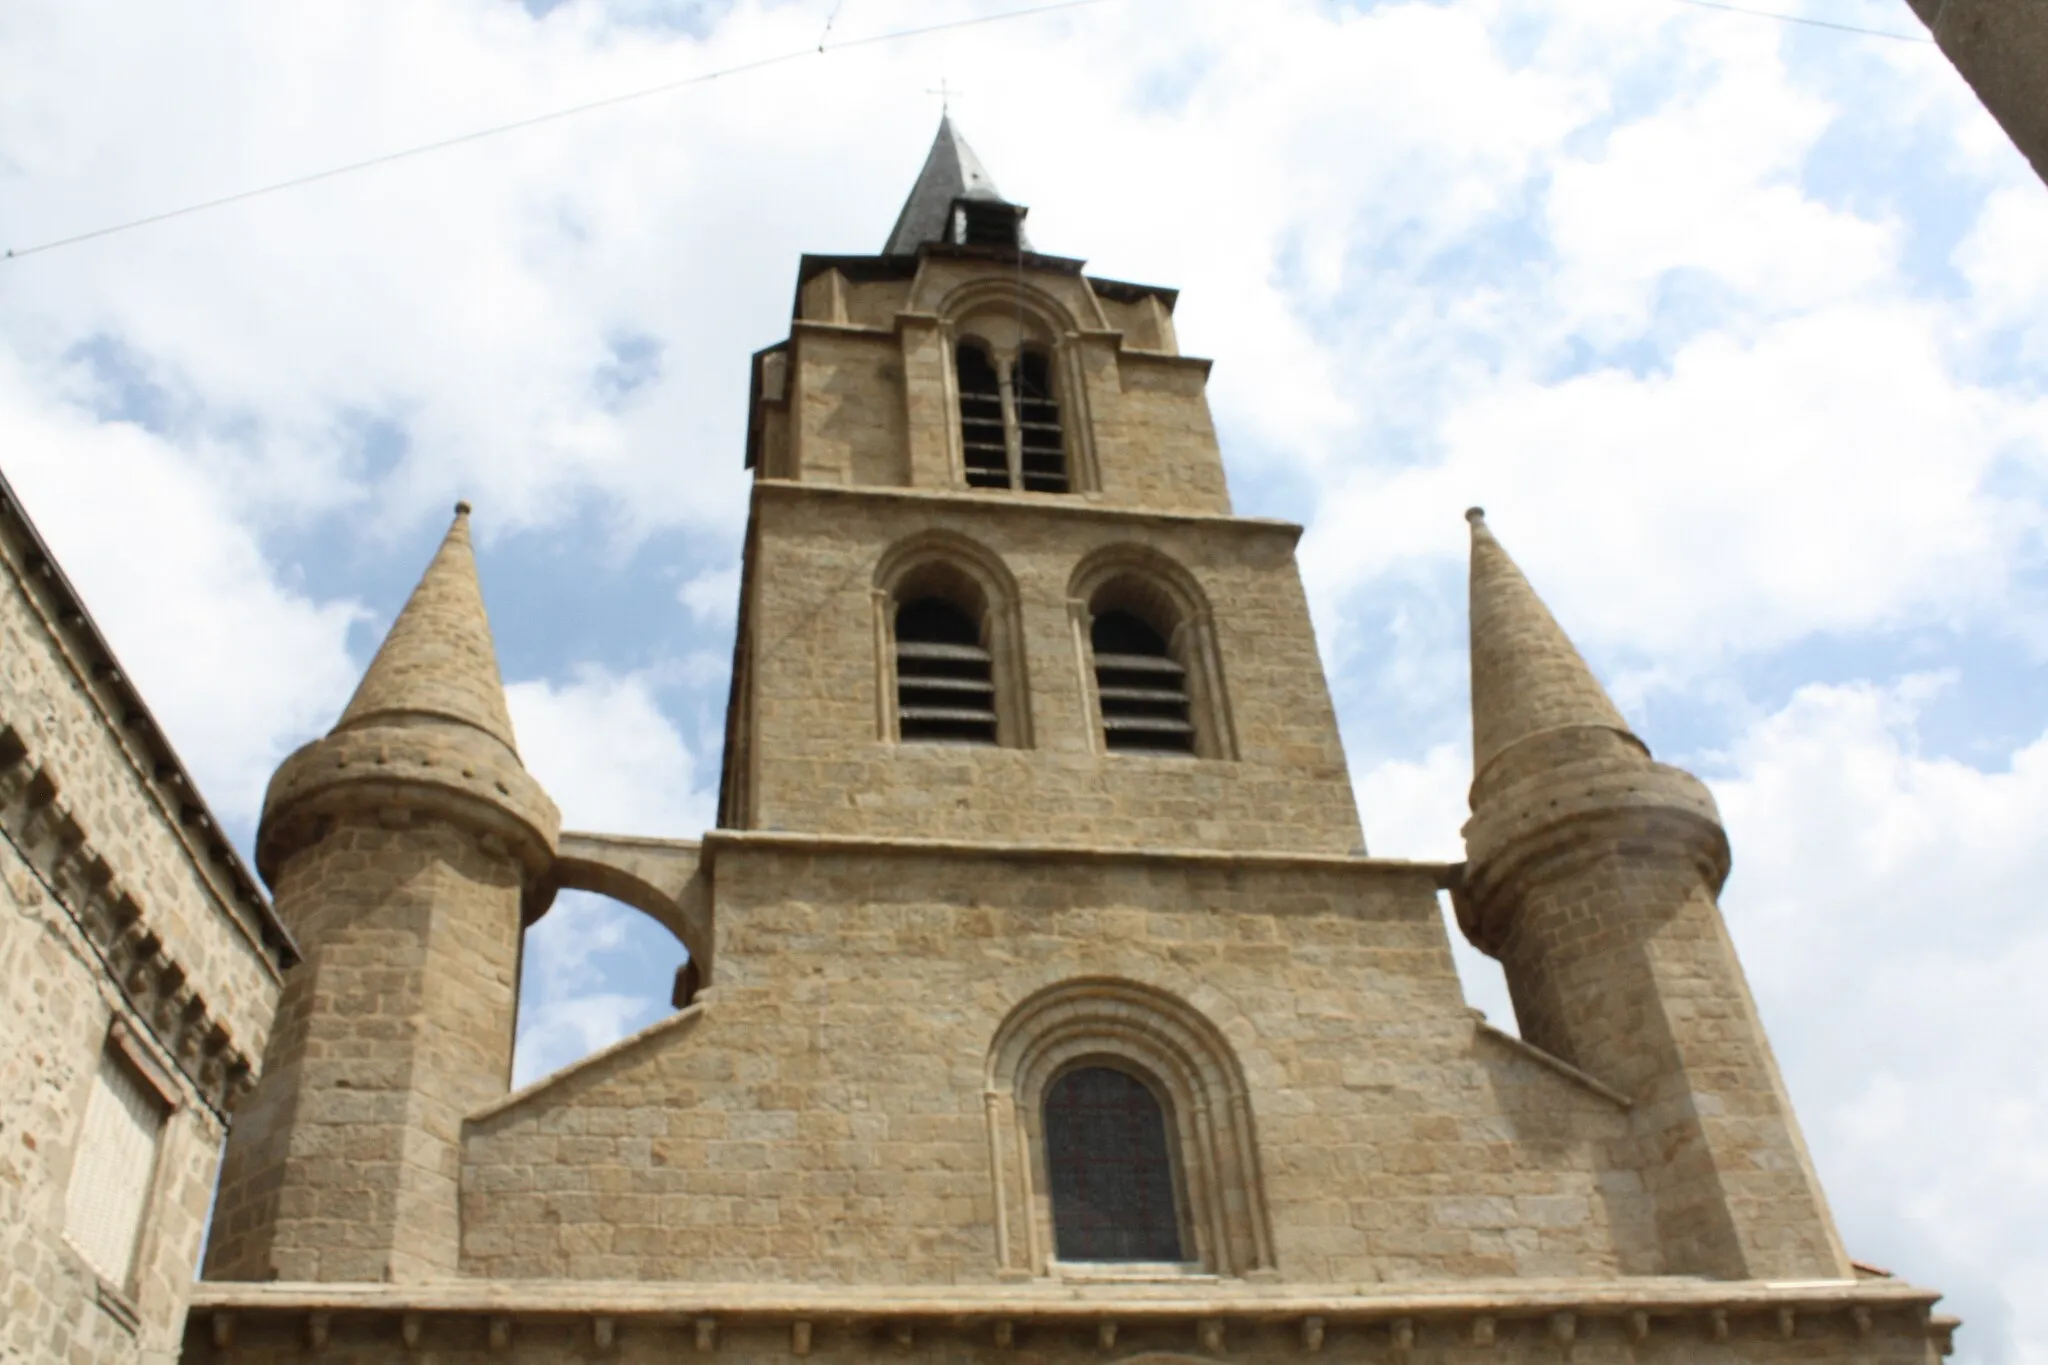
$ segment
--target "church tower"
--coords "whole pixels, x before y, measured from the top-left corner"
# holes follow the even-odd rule
[[[720,816],[726,827],[831,834],[1350,854],[1362,847],[1346,769],[1292,553],[1299,527],[1233,515],[1204,392],[1210,362],[1180,354],[1172,321],[1174,290],[1088,277],[1080,261],[1036,253],[1024,233],[1025,209],[1007,202],[950,122],[945,122],[881,256],[803,258],[790,339],[757,355],[748,457],[756,473]]]
[[[261,1085],[234,1125],[208,1273],[193,1302],[189,1357],[242,1364],[709,1359],[983,1365],[1334,1358],[1426,1362],[1933,1362],[1952,1328],[1925,1289],[1856,1273],[1844,1257],[1715,905],[1728,848],[1705,788],[1649,757],[1485,526],[1473,523],[1474,778],[1469,865],[1368,857],[1294,554],[1300,527],[1233,511],[1204,391],[1210,363],[1179,351],[1172,289],[1104,278],[1040,247],[948,120],[879,253],[802,258],[787,339],[753,356],[746,459],[753,471],[717,827],[695,842],[565,832],[514,751],[466,537],[459,518],[335,731],[289,759],[268,794],[258,860],[307,959],[289,983]],[[672,1015],[514,1093],[505,1087],[521,929],[560,886],[614,895],[676,931],[692,957]],[[1466,932],[1506,964],[1526,1038],[1494,1029],[1465,1005],[1438,896],[1452,890]]]

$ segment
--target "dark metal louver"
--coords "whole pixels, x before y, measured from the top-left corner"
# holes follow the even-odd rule
[[[1010,487],[999,377],[985,350],[976,344],[962,343],[956,350],[966,480],[971,487]]]
[[[1023,487],[1029,491],[1066,493],[1069,487],[1059,409],[1053,390],[1049,359],[1041,352],[1027,351],[1020,357],[1015,394],[1021,438]]]
[[[1188,754],[1195,750],[1195,738],[1184,666],[1170,656],[1167,641],[1143,620],[1127,612],[1113,611],[1096,617],[1091,631],[1099,707],[1108,749]]]
[[[899,733],[902,740],[996,744],[998,727],[990,651],[981,645],[979,629],[969,613],[941,598],[922,598],[902,604],[896,614],[896,655]]]

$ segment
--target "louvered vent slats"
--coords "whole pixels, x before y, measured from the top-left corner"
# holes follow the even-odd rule
[[[985,350],[976,345],[963,343],[957,350],[964,461],[968,484],[973,487],[1008,488],[1010,483],[999,377]]]
[[[996,744],[998,729],[991,653],[979,643],[979,628],[971,616],[953,603],[939,598],[922,598],[899,606],[896,621],[896,654],[899,734],[903,740]]]
[[[1193,754],[1196,742],[1184,667],[1171,657],[1166,639],[1145,622],[1129,612],[1113,611],[1097,617],[1092,628],[1097,696],[1108,749]]]
[[[1042,351],[1024,351],[1009,372],[1011,382],[1006,396],[1004,378],[982,342],[967,340],[956,346],[956,367],[959,395],[964,474],[969,487],[1065,493],[1071,490],[1058,402],[1053,390],[1050,361]],[[1011,446],[1016,446],[1016,469],[1012,469]]]
[[[111,1047],[103,1051],[87,1104],[67,1193],[65,1232],[68,1239],[107,1281],[123,1287],[129,1279],[155,1170],[157,1147],[165,1116],[163,1104]]]
[[[1016,395],[1021,442],[1023,487],[1029,491],[1063,493],[1069,490],[1059,409],[1053,394],[1049,362],[1044,354],[1029,350],[1020,357]]]

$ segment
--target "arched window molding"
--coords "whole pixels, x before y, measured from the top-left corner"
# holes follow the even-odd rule
[[[1274,1259],[1249,1097],[1242,1070],[1220,1030],[1190,1005],[1157,988],[1113,977],[1071,979],[1039,991],[1016,1007],[998,1029],[990,1048],[985,1079],[985,1103],[995,1196],[998,1269],[1033,1276],[1114,1273],[1118,1266],[1072,1267],[1057,1260],[1044,1129],[1045,1102],[1052,1085],[1076,1067],[1101,1065],[1124,1070],[1147,1081],[1165,1112],[1182,1212],[1183,1268],[1234,1277],[1272,1272]],[[1162,1273],[1165,1266],[1126,1266],[1127,1273]]]
[[[1194,732],[1192,754],[1205,759],[1235,759],[1239,752],[1212,616],[1205,594],[1190,574],[1170,557],[1144,546],[1122,545],[1101,549],[1082,561],[1069,585],[1069,610],[1084,696],[1088,698],[1090,726],[1098,752],[1109,752],[1093,639],[1096,616],[1113,612],[1129,613],[1166,640],[1167,656],[1181,667]]]
[[[945,531],[926,531],[900,542],[884,554],[876,570],[873,589],[878,736],[886,742],[903,742],[899,705],[897,619],[900,606],[924,597],[937,597],[961,609],[978,625],[980,646],[988,652],[996,715],[996,746],[1008,748],[1030,748],[1032,737],[1017,590],[1013,577],[997,556],[969,538]]]
[[[979,466],[969,460],[968,437],[974,413],[962,411],[961,346],[979,349],[998,376],[1000,409],[1005,430],[1007,487],[1028,491],[1082,493],[1100,488],[1079,338],[1080,326],[1058,299],[1028,281],[982,278],[956,289],[938,304],[947,365],[949,456],[957,484],[992,488],[983,460]],[[1055,489],[1044,453],[1051,448],[1040,438],[1034,447],[1032,427],[1048,420],[1057,421],[1066,487]],[[1035,407],[1023,374],[1043,362],[1046,407]]]

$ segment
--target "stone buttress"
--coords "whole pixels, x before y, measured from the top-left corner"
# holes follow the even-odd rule
[[[1470,588],[1474,777],[1465,832],[1469,859],[1457,899],[1460,922],[1473,943],[1502,962],[1524,1039],[1632,1097],[1637,1166],[1652,1196],[1665,1272],[1733,1279],[1843,1278],[1847,1263],[1716,900],[1729,868],[1729,846],[1710,792],[1694,775],[1654,761],[1474,508]]]
[[[466,505],[459,505],[453,525],[333,731],[289,757],[270,783],[258,836],[258,865],[306,956],[286,985],[260,1088],[237,1116],[229,1144],[206,1273],[212,1279],[403,1282],[455,1274],[458,1250],[458,1137],[462,1116],[508,1089],[523,915],[541,895],[559,829],[556,807],[520,764],[472,557]]]

